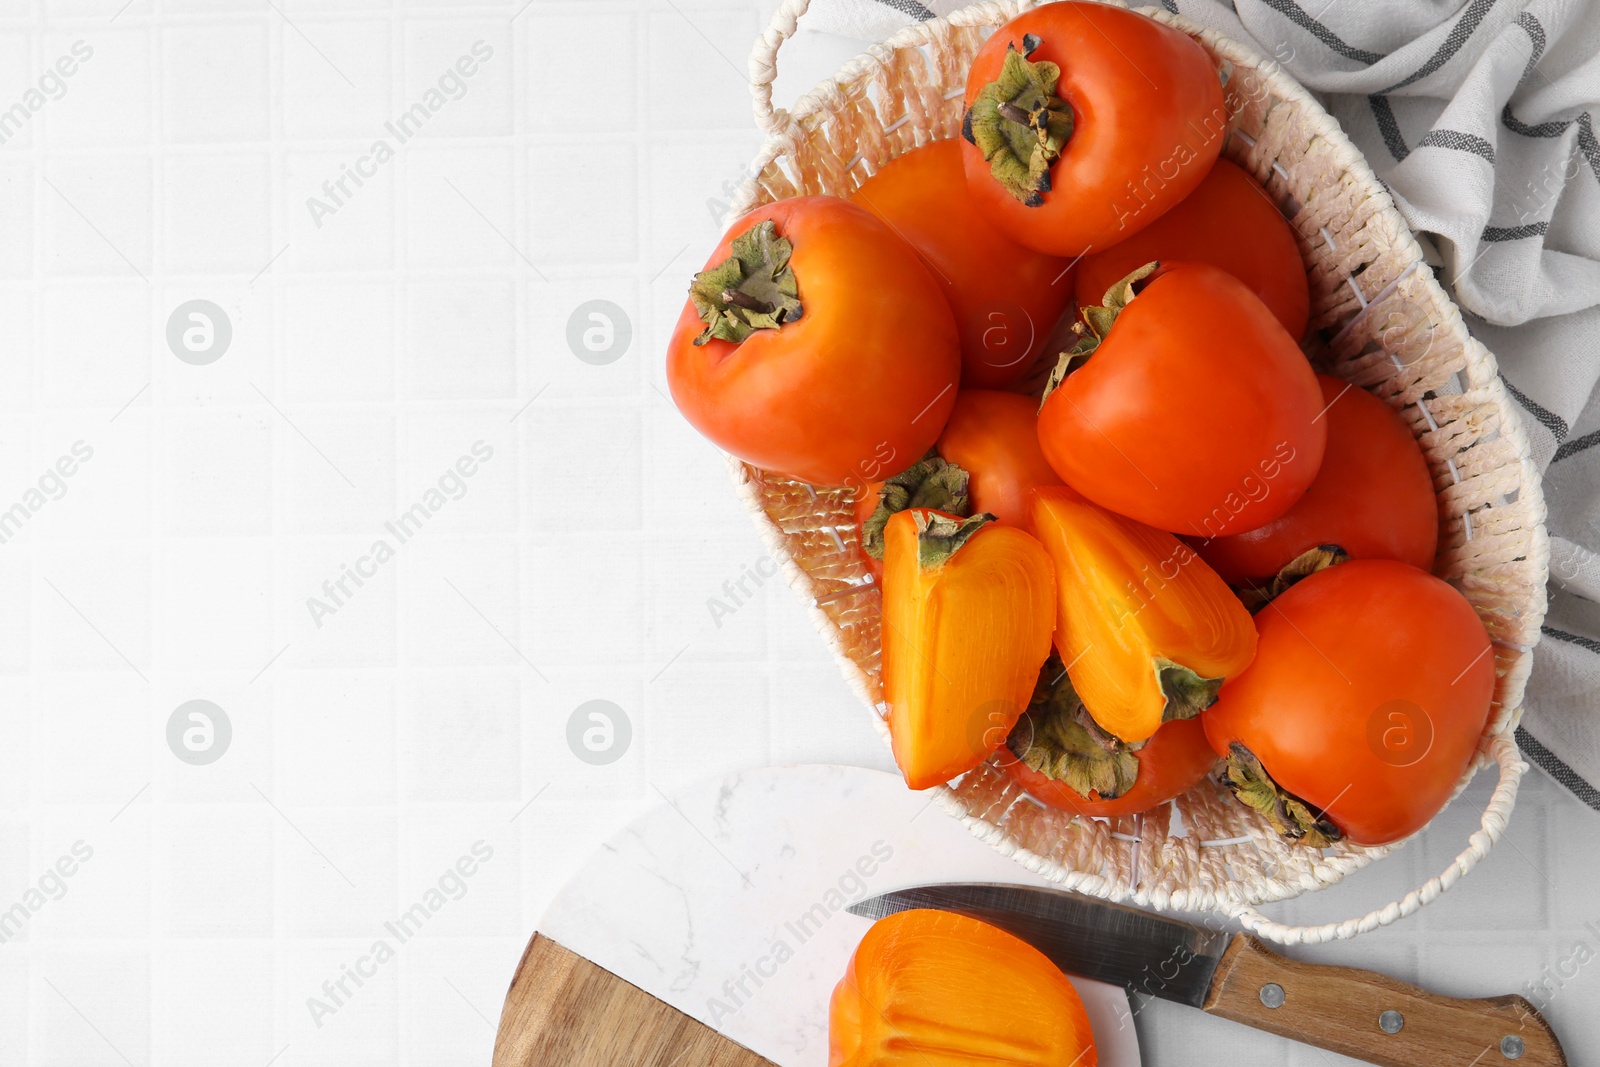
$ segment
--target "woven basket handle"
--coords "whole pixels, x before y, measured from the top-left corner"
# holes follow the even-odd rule
[[[1313,944],[1348,939],[1394,922],[1415,912],[1438,897],[1484,858],[1503,832],[1516,797],[1520,780],[1527,768],[1513,740],[1507,736],[1499,736],[1491,743],[1490,754],[1499,765],[1499,782],[1483,814],[1480,829],[1471,835],[1468,845],[1445,870],[1402,898],[1359,918],[1316,926],[1297,926],[1274,922],[1252,906],[1229,910],[1241,922],[1245,928],[1258,936],[1282,944]]]
[[[810,7],[810,0],[781,0],[767,27],[758,37],[753,45],[748,64],[755,120],[758,127],[768,134],[775,134],[789,126],[789,113],[783,109],[774,107],[772,103],[772,83],[775,78],[777,54],[782,44],[796,33],[798,20]]]

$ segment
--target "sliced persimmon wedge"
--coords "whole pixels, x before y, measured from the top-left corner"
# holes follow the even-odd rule
[[[1102,728],[1128,744],[1147,740],[1166,721],[1191,718],[1215,701],[1224,681],[1241,673],[1254,657],[1257,635],[1252,617],[1231,589],[1191,548],[1170,534],[1106,510],[1069,492],[1042,486],[1034,495],[1034,531],[1055,565],[1058,617],[1055,644],[1075,689],[1091,716]]]
[[[1056,613],[1055,579],[1050,559],[1039,542],[1021,529],[996,524],[991,514],[963,518],[916,507],[894,514],[885,528],[882,677],[895,758],[910,788],[922,789],[941,784],[976,767],[1001,746],[1030,701],[1041,666],[1049,654]]]

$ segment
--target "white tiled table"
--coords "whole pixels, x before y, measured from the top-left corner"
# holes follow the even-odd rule
[[[742,65],[767,3],[701,0],[476,3],[358,0],[0,0],[0,110],[45,84],[38,107],[0,143],[0,511],[21,500],[78,440],[94,451],[0,548],[0,906],[25,903],[26,924],[0,948],[0,1065],[484,1064],[508,975],[542,906],[586,852],[627,818],[688,781],[768,761],[889,764],[792,596],[771,581],[720,621],[707,608],[761,551],[714,452],[665,400],[659,353],[687,281],[722,228],[713,211],[755,150]],[[1600,820],[1535,775],[1503,846],[1459,889],[1414,922],[1317,955],[1371,963],[1453,993],[1516,991],[1600,925]],[[1151,1063],[1326,1062],[1322,1056],[1156,1007],[1143,1017]],[[1343,917],[1416,884],[1460,847],[1480,788],[1427,840],[1350,885],[1283,910],[1298,918]],[[314,1021],[307,1005],[475,844],[493,854],[337,1010]],[[478,441],[494,454],[318,626],[305,602],[352,565]],[[613,700],[632,719],[633,745],[617,763],[590,767],[567,748],[567,717],[590,699]],[[165,338],[172,310],[193,298],[215,302],[233,327],[230,348],[209,366],[179,361]],[[224,758],[195,767],[168,749],[168,717],[191,698],[223,707],[234,733]],[[627,351],[603,366],[580,360],[567,343],[569,317],[590,300],[613,301],[632,325]],[[404,145],[385,130],[481,40],[491,53]],[[1556,998],[1551,1012],[1592,1060],[1600,977],[1588,966]],[[854,49],[817,39],[799,41],[778,93],[790,99]],[[305,202],[387,136],[395,152],[318,221]],[[93,54],[57,85],[46,73],[81,40]],[[48,871],[77,844],[93,854],[58,882]]]

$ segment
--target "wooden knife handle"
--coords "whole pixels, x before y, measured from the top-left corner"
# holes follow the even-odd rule
[[[1304,1043],[1387,1067],[1566,1067],[1567,1061],[1552,1029],[1528,1000],[1516,995],[1479,999],[1458,999],[1439,996],[1382,975],[1353,968],[1318,965],[1291,960],[1270,951],[1252,936],[1236,934],[1220,963],[1204,1008],[1205,1012]]]

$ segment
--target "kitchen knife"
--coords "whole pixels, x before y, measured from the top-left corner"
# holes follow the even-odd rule
[[[1247,934],[1231,934],[1061,890],[999,883],[947,883],[904,889],[865,899],[847,910],[873,920],[908,909],[936,909],[960,913],[1001,928],[1034,945],[1068,974],[1124,986],[1130,990],[1193,1007],[1268,1032],[1385,1067],[1488,1067],[1515,1062],[1518,1067],[1565,1067],[1567,1061],[1551,1028],[1527,999],[1515,995],[1481,999],[1457,999],[1439,996],[1375,973],[1352,968],[1310,964],[1281,957]]]

